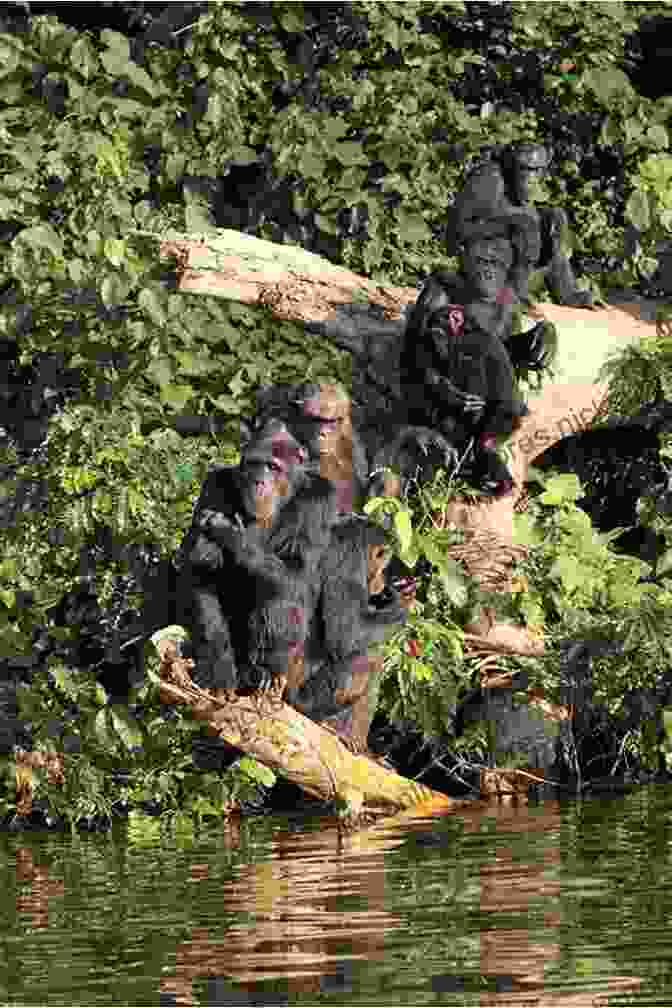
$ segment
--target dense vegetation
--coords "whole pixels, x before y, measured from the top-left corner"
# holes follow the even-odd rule
[[[145,20],[149,5],[122,5],[138,19],[133,42],[116,30],[78,31],[50,16],[16,19],[0,37],[0,347],[0,398],[3,555],[0,564],[0,641],[4,679],[17,684],[24,725],[3,721],[7,752],[16,743],[50,744],[74,753],[65,793],[50,797],[69,817],[110,810],[112,797],[166,802],[216,812],[226,809],[232,795],[217,772],[194,778],[190,722],[159,707],[143,678],[145,634],[170,617],[161,586],[208,464],[235,456],[235,422],[261,380],[349,379],[348,355],[259,309],[174,293],[165,264],[158,263],[156,235],[220,225],[303,246],[385,283],[414,284],[436,266],[451,264],[442,247],[445,214],[469,161],[484,146],[531,138],[555,145],[556,157],[546,194],[566,208],[573,224],[578,281],[600,293],[617,284],[655,291],[655,247],[671,230],[669,126],[672,97],[644,97],[629,81],[637,78],[633,44],[640,19],[669,13],[669,3],[395,4],[364,1],[350,4],[211,4],[188,30],[173,35]],[[506,604],[531,621],[549,620],[557,636],[606,628],[624,639],[635,625],[654,628],[639,661],[631,648],[615,678],[603,677],[606,705],[615,711],[627,683],[663,690],[665,657],[648,662],[648,649],[663,645],[668,592],[657,584],[638,590],[636,562],[614,559],[566,497],[540,503],[529,586]],[[411,714],[426,731],[449,727],[456,694],[471,679],[472,667],[461,659],[461,630],[467,606],[480,604],[474,588],[442,562],[440,533],[422,530],[424,503],[413,514],[416,542],[443,573],[426,587],[424,610],[390,649],[384,705]],[[661,737],[651,717],[653,742],[645,749],[640,722],[610,740],[656,763]],[[665,339],[641,352],[641,395],[654,368],[670,382]],[[588,542],[596,562],[578,573],[571,561]],[[184,424],[184,414],[213,422]],[[539,674],[552,677],[553,656]],[[652,622],[639,621],[648,605]]]

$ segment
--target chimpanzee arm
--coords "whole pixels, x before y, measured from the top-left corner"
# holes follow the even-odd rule
[[[561,304],[576,307],[594,307],[594,300],[590,291],[577,289],[575,276],[568,258],[562,248],[562,237],[568,228],[567,216],[561,208],[543,208],[541,212],[546,241],[546,254],[548,261],[545,270],[545,277],[548,288]]]

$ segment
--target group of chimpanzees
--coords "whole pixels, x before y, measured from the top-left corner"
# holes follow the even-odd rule
[[[181,551],[181,620],[190,629],[197,683],[228,699],[234,690],[274,688],[302,713],[335,729],[356,752],[365,749],[369,725],[369,679],[372,669],[380,670],[380,660],[370,655],[371,646],[404,621],[409,600],[397,588],[386,584],[385,571],[391,557],[386,531],[352,509],[366,476],[363,448],[345,421],[344,408],[350,404],[327,386],[278,386],[260,395],[257,414],[251,424],[241,424],[241,464],[213,468],[205,482]]]
[[[550,160],[547,150],[537,144],[509,145],[471,170],[450,214],[449,251],[461,250],[462,270],[457,274],[438,271],[428,278],[408,318],[403,337],[400,358],[401,393],[407,404],[407,421],[440,431],[460,453],[468,452],[464,472],[483,492],[498,495],[510,492],[513,483],[510,472],[495,450],[496,439],[513,433],[529,410],[516,394],[515,369],[539,370],[548,364],[552,355],[553,330],[543,320],[527,332],[513,333],[513,307],[529,305],[529,277],[536,270],[562,304],[591,307],[591,293],[576,289],[576,281],[561,244],[567,218],[559,208],[536,208],[531,201],[530,182],[547,170]]]
[[[539,145],[522,144],[508,149],[471,172],[453,210],[453,236],[461,247],[462,271],[431,274],[408,318],[399,347],[399,383],[391,393],[399,405],[391,426],[366,445],[353,426],[349,399],[333,387],[304,384],[261,390],[254,420],[241,426],[241,460],[239,466],[215,468],[206,480],[181,552],[183,621],[191,631],[198,683],[229,697],[234,690],[274,687],[304,714],[333,726],[356,750],[365,748],[369,722],[369,678],[378,661],[369,655],[370,647],[403,621],[412,588],[389,575],[390,554],[385,531],[357,512],[371,495],[402,493],[412,479],[429,480],[439,465],[454,471],[461,459],[468,477],[487,493],[502,494],[512,490],[511,473],[495,451],[495,438],[512,434],[528,410],[517,396],[514,368],[541,369],[548,360],[548,335],[544,322],[523,334],[513,334],[513,304],[527,304],[528,273],[539,267],[563,303],[590,305],[590,295],[575,289],[574,277],[558,240],[564,220],[558,210],[538,211],[529,203],[528,180],[548,167],[548,155]]]

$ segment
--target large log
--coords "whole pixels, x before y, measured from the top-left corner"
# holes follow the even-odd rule
[[[277,318],[301,322],[354,353],[362,361],[371,363],[372,354],[385,364],[385,372],[393,366],[406,310],[417,298],[416,288],[384,286],[298,247],[279,244],[227,229],[218,229],[203,235],[170,234],[160,241],[160,255],[176,257],[178,290],[211,295],[243,303],[267,305]],[[491,502],[492,510],[508,512],[503,524],[511,528],[513,505],[523,485],[529,464],[551,444],[589,425],[602,405],[608,386],[598,380],[600,368],[614,351],[637,342],[655,324],[642,318],[638,304],[626,302],[590,310],[539,303],[531,313],[533,318],[548,318],[558,330],[559,344],[554,380],[545,382],[540,392],[529,394],[530,414],[508,444],[517,487],[509,502]]]
[[[296,784],[309,794],[325,801],[335,800],[341,809],[341,817],[347,824],[356,824],[376,814],[389,814],[427,803],[436,811],[446,811],[464,807],[466,802],[453,799],[397,774],[370,757],[351,753],[334,732],[313,722],[272,694],[258,694],[237,697],[233,702],[222,700],[196,686],[189,675],[193,662],[180,657],[175,643],[185,634],[182,628],[172,627],[154,633],[152,640],[160,657],[160,695],[163,702],[188,705],[194,717],[206,722],[211,732]]]

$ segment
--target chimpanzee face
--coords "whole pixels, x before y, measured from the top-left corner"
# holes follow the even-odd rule
[[[293,493],[301,475],[305,472],[306,460],[306,451],[296,440],[282,421],[270,419],[261,427],[248,435],[241,443],[241,458],[237,479],[242,504],[247,516],[265,524],[273,521],[287,500]]]
[[[513,257],[511,243],[505,239],[493,238],[471,242],[465,247],[462,258],[464,272],[475,293],[486,300],[494,300],[506,284]]]
[[[348,417],[348,402],[323,401],[319,394],[301,401],[301,415],[305,432],[305,437],[312,457],[337,454],[338,447],[345,432],[345,427]]]
[[[290,480],[285,466],[276,459],[260,459],[250,458],[241,462],[238,475],[238,480],[242,503],[247,516],[255,520],[261,513],[271,518],[275,517],[287,499],[290,489]]]
[[[538,188],[539,184],[547,171],[549,163],[548,153],[543,147],[533,144],[524,144],[513,150],[512,154],[509,183],[510,187],[510,194],[514,204],[523,206],[535,201],[539,197]]]

